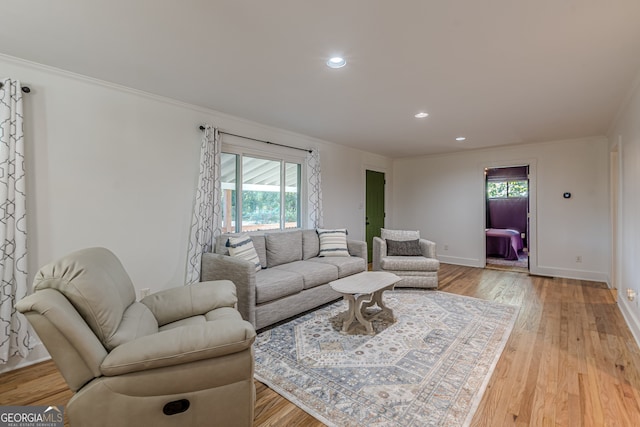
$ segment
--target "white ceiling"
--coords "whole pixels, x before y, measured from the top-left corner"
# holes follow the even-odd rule
[[[320,1],[284,0],[121,0],[99,1],[73,0],[3,0],[0,18],[0,52],[212,109],[276,127],[391,157],[431,154],[473,148],[604,135],[632,87],[640,68],[640,0],[324,0]],[[347,67],[334,71],[324,65],[328,57],[341,53],[348,61]],[[423,109],[431,116],[418,121],[412,116]],[[461,144],[453,139],[461,134],[469,139]]]

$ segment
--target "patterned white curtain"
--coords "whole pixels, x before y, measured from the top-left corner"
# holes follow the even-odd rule
[[[206,124],[203,134],[201,149],[199,176],[191,223],[189,245],[187,257],[186,284],[192,284],[200,281],[201,263],[202,254],[212,251],[214,239],[221,234],[221,186],[220,179],[221,142],[218,130]]]
[[[307,227],[311,229],[316,228],[323,228],[323,222],[322,200],[321,181],[320,155],[318,149],[312,149],[307,155],[306,159],[308,183],[308,219]]]
[[[8,362],[10,357],[17,356],[26,357],[30,349],[30,334],[27,321],[15,308],[15,303],[27,295],[27,246],[25,176],[22,95],[20,81],[3,78],[0,90],[0,281],[0,363],[4,364]]]

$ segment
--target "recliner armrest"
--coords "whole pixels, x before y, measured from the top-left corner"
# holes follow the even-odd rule
[[[183,364],[222,356],[239,352],[250,348],[256,336],[253,326],[244,320],[236,319],[221,319],[221,320],[186,326],[168,330],[145,336],[118,346],[109,353],[103,361],[100,367],[102,372],[105,376],[114,376],[158,368]]]
[[[189,317],[204,314],[219,307],[235,307],[237,302],[236,289],[234,283],[228,280],[218,280],[216,281],[202,282],[157,292],[144,298],[140,301],[150,309],[160,326]]]

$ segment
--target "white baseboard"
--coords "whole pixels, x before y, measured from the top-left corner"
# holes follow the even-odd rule
[[[41,342],[37,342],[26,358],[19,357],[17,356],[10,359],[8,363],[0,366],[0,373],[4,373],[38,363],[47,360],[51,358],[44,346]]]
[[[438,253],[437,258],[440,262],[449,264],[466,266],[471,267],[475,267],[482,268],[484,267],[478,259],[447,256],[442,255]]]
[[[530,271],[532,274],[544,276],[563,278],[601,282],[606,283],[609,287],[609,274],[602,272],[572,269],[567,269],[545,266],[531,266]]]
[[[621,291],[619,292],[617,302],[621,312],[638,346],[640,346],[640,319],[634,312],[634,303],[627,300]]]

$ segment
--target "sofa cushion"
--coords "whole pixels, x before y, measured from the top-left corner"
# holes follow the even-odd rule
[[[320,245],[319,256],[322,257],[350,257],[348,250],[346,237],[347,233],[346,229],[316,229],[319,236]]]
[[[338,268],[338,278],[345,277],[366,270],[366,263],[364,259],[359,257],[350,257],[318,257],[309,259],[308,261],[332,265]]]
[[[437,271],[439,267],[439,262],[437,259],[411,256],[388,256],[380,260],[381,268],[385,270],[404,271]]]
[[[284,270],[271,268],[256,272],[255,278],[256,280],[256,303],[259,304],[271,301],[291,295],[302,291],[304,287],[303,276],[299,274]]]
[[[412,230],[394,230],[382,228],[381,231],[381,239],[385,240],[389,239],[399,241],[411,240],[420,239],[420,235],[419,230],[414,231]]]
[[[306,261],[295,261],[295,262],[284,264],[274,268],[296,273],[302,275],[304,288],[307,289],[328,283],[329,282],[338,279],[338,270],[337,266]]]
[[[419,239],[411,240],[399,241],[388,239],[386,240],[387,248],[387,256],[423,256],[422,250],[420,244]]]
[[[255,270],[258,271],[262,268],[259,258],[254,246],[253,241],[248,235],[242,235],[237,237],[229,237],[228,241],[226,245],[228,247],[230,256],[250,262],[255,266]]]
[[[294,231],[288,231],[269,233],[265,233],[267,263],[269,268],[290,262],[302,260],[302,230],[296,230]]]
[[[310,230],[302,230],[303,252],[303,260],[307,260],[314,257],[318,256],[320,248],[320,242],[318,234],[314,228]]]
[[[252,240],[256,251],[258,255],[262,268],[267,268],[268,266],[266,254],[266,241],[264,235],[251,235]]]

